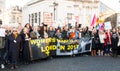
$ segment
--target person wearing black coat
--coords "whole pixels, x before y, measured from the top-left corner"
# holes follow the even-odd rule
[[[54,28],[50,26],[48,32],[48,36],[51,37],[49,38],[54,37],[55,33],[56,32],[52,29]]]
[[[113,58],[114,57],[118,56],[117,55],[117,51],[118,47],[117,45],[119,40],[118,35],[115,28],[114,30],[113,28],[111,37],[111,41],[112,45],[111,43],[112,49]]]
[[[25,64],[28,64],[30,60],[30,57],[29,46],[30,34],[28,29],[26,28],[24,28],[23,31],[23,33],[21,33],[22,43],[23,49],[22,54],[23,60]]]
[[[62,38],[64,39],[68,39],[68,34],[67,36],[68,33],[66,25],[65,27],[64,25],[63,30],[61,33],[62,33]]]
[[[12,32],[12,34],[10,34],[7,38],[6,45],[6,49],[9,55],[10,59],[11,67],[12,65],[11,69],[13,69],[17,68],[17,64],[19,55],[19,52],[22,51],[22,44],[21,37],[18,33],[18,32],[17,28],[14,28]]]
[[[97,30],[94,30],[92,34],[93,34],[92,43],[92,47],[91,54],[92,56],[96,56],[97,54],[97,50],[100,46],[100,41],[99,37],[98,32]]]

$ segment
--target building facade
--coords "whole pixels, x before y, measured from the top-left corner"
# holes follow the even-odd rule
[[[119,21],[120,17],[120,14],[115,12],[114,10],[110,8],[106,5],[102,3],[100,5],[100,18],[104,20],[104,22],[106,22],[110,21],[111,23],[112,28],[114,28],[120,26],[120,19]]]
[[[14,6],[16,7],[12,7],[8,9],[4,10],[5,11],[0,14],[0,18],[2,19],[3,23],[3,25],[13,25],[17,23],[22,23],[22,9],[18,6]]]
[[[108,21],[112,22],[111,23],[112,28],[120,27],[120,13],[116,13],[111,15],[105,19],[106,23]]]
[[[0,0],[0,15],[3,11],[4,13],[5,7],[5,1],[7,0]],[[0,18],[0,26],[2,23],[2,18]]]
[[[101,2],[100,5],[100,10],[99,17],[104,20],[110,16],[116,13],[113,9],[109,8],[108,6]]]
[[[55,0],[57,1],[49,0],[35,0],[30,2],[25,6],[24,6],[22,14],[23,18],[22,23],[24,25],[27,23],[31,23],[29,24],[34,25],[34,23],[42,24],[41,23],[43,22],[48,25],[57,26],[63,26],[69,24],[67,23],[72,23],[70,24],[75,25],[75,21],[76,22],[80,24],[82,24],[82,26],[89,26],[93,17],[93,16],[95,13],[98,17],[99,15],[99,7],[100,1],[98,0],[93,0],[95,1],[89,0],[83,0],[85,1],[81,0]]]
[[[5,8],[5,1],[7,0],[0,0],[0,14]]]

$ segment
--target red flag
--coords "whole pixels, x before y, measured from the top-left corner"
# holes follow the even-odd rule
[[[91,23],[91,26],[95,26],[93,25],[95,24],[97,19],[95,13]]]

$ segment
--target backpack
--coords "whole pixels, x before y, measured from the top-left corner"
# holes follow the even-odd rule
[[[75,32],[71,32],[69,36],[70,39],[75,39],[76,37],[76,33]]]
[[[76,39],[80,39],[79,38],[80,35],[78,31],[74,32],[76,33],[75,36],[76,34]]]

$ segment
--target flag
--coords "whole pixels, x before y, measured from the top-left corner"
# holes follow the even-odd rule
[[[104,27],[104,23],[99,23],[96,27],[97,30],[102,29]]]
[[[99,24],[99,17],[98,19],[97,17],[95,26],[98,26]]]
[[[95,13],[91,23],[91,27],[92,25],[93,27],[96,22],[96,18],[97,20]]]

